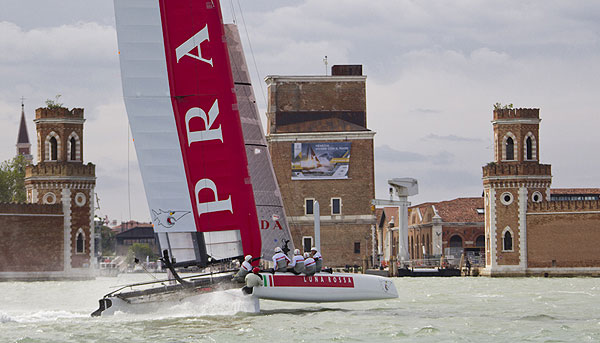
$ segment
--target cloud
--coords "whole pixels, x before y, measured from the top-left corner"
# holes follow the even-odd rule
[[[444,164],[451,163],[453,156],[451,153],[444,151],[439,152],[433,155],[429,155],[418,153],[397,150],[387,145],[375,146],[375,158],[377,163],[401,163],[426,162],[436,164]]]
[[[313,75],[326,73],[322,58],[328,55],[329,65],[346,63],[361,64],[367,77],[367,112],[369,128],[375,132],[375,181],[378,194],[387,195],[387,178],[409,176],[419,179],[421,193],[411,201],[436,201],[481,194],[481,166],[492,160],[492,106],[495,102],[512,103],[517,107],[541,108],[540,151],[544,163],[552,163],[555,183],[565,188],[571,185],[597,187],[599,182],[592,170],[600,169],[600,160],[595,150],[600,114],[597,108],[600,50],[598,43],[600,2],[580,0],[565,2],[474,2],[470,0],[447,2],[399,0],[372,0],[367,7],[361,0],[252,0],[232,3],[243,8],[244,26],[239,10],[236,15],[254,86],[260,110],[266,112],[264,77],[269,74],[292,75]],[[127,121],[122,99],[112,2],[64,0],[59,8],[52,1],[0,1],[0,120],[7,133],[0,136],[0,161],[13,156],[20,113],[20,97],[24,96],[30,139],[34,139],[33,110],[58,93],[67,107],[85,107],[85,160],[97,164],[98,184],[97,189],[103,211],[111,217],[124,220],[128,216],[127,169],[128,162],[133,219],[149,218],[133,147],[128,158]],[[232,18],[230,3],[221,2],[226,20]],[[252,41],[252,56],[245,29]]]
[[[31,63],[47,66],[51,64],[68,62],[72,65],[88,65],[92,63],[104,63],[116,61],[116,33],[113,27],[100,25],[96,23],[85,23],[81,22],[73,25],[62,25],[57,27],[32,29],[28,31],[22,29],[14,23],[8,22],[0,22],[0,64],[18,64]]]
[[[420,114],[436,114],[441,113],[441,111],[436,109],[422,108],[416,108],[409,111],[412,112]]]
[[[423,139],[432,140],[436,140],[454,142],[481,142],[484,140],[477,138],[462,137],[453,134],[441,136],[442,135],[433,134],[429,134]]]

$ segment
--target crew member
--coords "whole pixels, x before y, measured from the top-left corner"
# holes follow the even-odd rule
[[[246,286],[243,287],[242,290],[245,294],[252,294],[254,289],[252,288],[261,286],[263,282],[262,276],[259,274],[259,270],[260,271],[258,267],[255,267],[252,269],[252,273],[248,273],[245,278]]]
[[[299,249],[295,249],[291,264],[289,264],[288,271],[293,273],[297,275],[303,272],[304,272],[304,258],[301,253]]]
[[[311,257],[315,260],[316,264],[316,271],[317,273],[321,272],[323,266],[323,262],[321,254],[318,251],[316,247],[312,247],[311,252]]]
[[[279,247],[274,248],[275,253],[272,259],[273,259],[274,267],[274,272],[279,271],[283,272],[287,271],[287,265],[291,262],[289,258],[283,253],[281,248]]]
[[[245,276],[249,274],[253,268],[251,264],[254,260],[253,260],[251,255],[247,255],[246,254],[245,259],[236,275],[233,278],[234,281],[243,282],[245,278]]]
[[[308,252],[304,254],[305,260],[304,259],[304,264],[305,272],[304,270],[305,275],[310,276],[314,275],[316,271],[316,264],[315,260],[311,257],[309,253]]]

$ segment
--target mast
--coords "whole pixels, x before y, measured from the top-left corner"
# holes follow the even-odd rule
[[[275,246],[283,247],[288,242],[288,249],[294,250],[291,235],[283,205],[283,202],[263,130],[255,97],[237,25],[231,24],[225,24],[225,32],[230,58],[237,99],[248,161],[250,176],[252,182],[258,217],[262,244],[262,259],[271,260]]]

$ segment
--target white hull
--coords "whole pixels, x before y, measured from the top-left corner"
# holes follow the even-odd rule
[[[261,299],[298,302],[337,302],[371,300],[398,298],[396,287],[390,279],[373,275],[338,273],[319,273],[310,277],[302,275],[293,275],[289,273],[278,273],[274,274],[263,273],[263,285],[259,287],[254,287],[253,295]]]
[[[398,294],[395,286],[391,280],[387,278],[373,275],[338,273],[319,273],[313,276],[296,275],[289,273],[262,273],[263,284],[253,288],[252,296],[244,295],[241,289],[241,283],[236,290],[237,285],[228,283],[226,287],[221,287],[216,284],[209,288],[183,289],[176,291],[161,291],[161,287],[155,287],[153,292],[133,296],[122,293],[108,295],[100,301],[106,302],[104,308],[97,315],[111,315],[118,312],[143,314],[169,311],[187,304],[195,308],[206,307],[207,302],[214,301],[221,304],[215,307],[230,306],[229,312],[246,312],[255,313],[260,311],[259,299],[295,302],[341,302],[388,299],[397,298]]]
[[[251,313],[256,313],[260,312],[259,299],[255,297],[246,296],[238,289],[233,289],[222,291],[216,291],[208,293],[198,294],[185,293],[177,297],[169,297],[146,302],[127,302],[117,297],[108,297],[113,304],[101,313],[102,317],[116,315],[130,314],[139,315],[147,315],[152,316],[167,313],[171,315],[190,316],[215,315],[233,315],[240,312]]]

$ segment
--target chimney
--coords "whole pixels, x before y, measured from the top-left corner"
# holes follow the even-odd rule
[[[332,68],[332,76],[361,76],[362,74],[362,65],[333,65]]]

